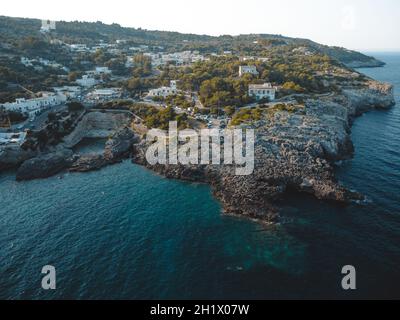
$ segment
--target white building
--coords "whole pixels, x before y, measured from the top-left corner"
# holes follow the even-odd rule
[[[117,99],[121,97],[121,90],[118,88],[105,88],[101,89],[97,89],[91,92],[87,97],[89,100],[102,101],[106,101],[114,99]]]
[[[24,143],[26,136],[26,132],[12,133],[1,133],[0,131],[0,145],[11,145],[9,144],[21,145]]]
[[[84,52],[89,51],[88,47],[84,44],[70,44],[72,45],[68,45],[70,49],[71,50],[77,52]]]
[[[55,94],[60,94],[64,95],[68,98],[76,98],[81,92],[81,88],[78,86],[65,86],[61,87],[54,87],[53,90],[57,93]]]
[[[306,56],[310,56],[314,54],[311,50],[306,47],[299,47],[292,50],[293,54],[294,53],[302,54]]]
[[[246,62],[247,61],[253,61],[255,60],[263,62],[268,62],[269,60],[270,59],[265,57],[251,56],[242,56],[241,58],[240,56],[240,61]]]
[[[22,145],[25,141],[26,136],[26,132],[20,132],[6,133],[0,132],[0,145]]]
[[[241,77],[245,74],[259,75],[259,71],[258,73],[256,66],[239,66],[239,77]]]
[[[169,63],[172,63],[176,65],[188,65],[195,62],[202,61],[206,60],[204,56],[197,51],[182,51],[184,52],[167,53],[169,54],[159,53],[145,53],[143,54],[151,58],[153,68],[161,65],[165,65]]]
[[[176,95],[178,92],[176,85],[176,81],[174,80],[172,80],[169,87],[162,87],[155,89],[151,89],[149,92],[148,97],[164,97],[164,98],[171,95]]]
[[[21,57],[20,61],[24,66],[29,67],[33,66],[33,64],[34,60],[29,59],[26,57]]]
[[[113,72],[107,67],[96,67],[95,70],[95,74],[99,75],[104,74],[110,74]]]
[[[41,27],[40,32],[45,33],[47,33],[51,31],[56,29],[56,21],[46,20],[41,20],[42,23]]]
[[[92,77],[88,75],[83,75],[81,79],[77,79],[76,82],[79,85],[83,87],[91,87],[95,86],[98,82],[97,80]]]
[[[26,57],[21,57],[20,61],[24,66],[29,67],[34,67],[36,71],[41,71],[43,70],[43,66],[58,69],[62,69],[67,72],[69,72],[69,69],[62,65],[56,62],[41,58],[37,59],[30,59]]]
[[[20,98],[15,101],[16,102],[1,104],[0,108],[4,108],[6,110],[10,111],[14,111],[24,113],[28,113],[31,117],[51,107],[63,104],[67,101],[67,97],[65,95],[46,92],[44,92],[41,97],[30,99]]]
[[[127,56],[127,61],[126,59],[125,67],[128,68],[133,67],[135,63],[134,60],[134,56]]]
[[[250,84],[249,87],[249,96],[256,98],[256,100],[259,100],[267,98],[271,101],[275,100],[276,91],[276,87],[274,87],[269,83],[266,83],[262,84]]]

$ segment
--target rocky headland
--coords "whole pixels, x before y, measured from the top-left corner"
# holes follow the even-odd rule
[[[277,202],[289,189],[311,194],[319,199],[344,203],[363,200],[363,196],[350,190],[339,184],[335,177],[333,165],[335,161],[352,158],[354,149],[350,136],[351,125],[354,118],[362,113],[375,108],[388,108],[394,104],[393,89],[391,85],[370,80],[365,85],[343,87],[340,93],[315,97],[309,96],[305,99],[303,107],[291,112],[279,110],[275,112],[270,112],[261,120],[241,125],[245,128],[254,128],[256,133],[255,152],[255,168],[253,174],[246,176],[235,175],[235,167],[227,165],[201,165],[151,165],[144,159],[148,145],[141,135],[134,133],[129,125],[132,119],[126,114],[99,112],[88,112],[57,145],[44,150],[3,150],[0,154],[0,170],[12,167],[11,159],[16,159],[13,164],[17,169],[17,181],[48,177],[63,171],[82,172],[97,170],[107,165],[117,163],[126,158],[132,157],[133,162],[146,167],[168,178],[210,184],[215,197],[220,201],[226,214],[240,215],[268,223],[275,223],[279,221],[279,209]],[[93,138],[108,138],[103,154],[89,154],[81,155],[73,152],[72,148],[86,137]]]
[[[206,165],[202,166],[164,165],[149,165],[145,158],[147,145],[144,141],[135,146],[134,162],[145,166],[169,178],[208,183],[211,187],[216,198],[222,203],[225,213],[244,216],[269,223],[279,222],[279,209],[275,204],[287,190],[294,190],[311,194],[319,199],[344,203],[363,200],[363,196],[347,189],[339,184],[335,177],[333,165],[335,161],[351,158],[354,150],[350,135],[351,124],[354,117],[374,108],[388,108],[394,104],[393,89],[391,85],[370,81],[362,87],[344,89],[341,94],[327,96],[314,99],[310,97],[305,102],[305,107],[297,112],[276,112],[266,119],[253,123],[249,127],[256,129],[255,159],[255,169],[253,174],[248,176],[236,176],[234,167]]]

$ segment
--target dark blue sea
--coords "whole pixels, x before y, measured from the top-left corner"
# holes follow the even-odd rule
[[[338,177],[343,184],[368,196],[369,203],[362,205],[340,206],[319,201],[307,195],[288,195],[283,210],[290,222],[270,229],[246,220],[222,216],[220,204],[213,198],[209,186],[167,180],[129,162],[105,168],[98,172],[57,176],[45,180],[17,183],[12,172],[0,175],[0,299],[214,299],[345,298],[400,298],[400,104],[388,111],[373,111],[357,119],[354,124],[352,134],[356,150],[354,159],[346,162],[337,168]],[[400,89],[400,54],[378,54],[377,57],[388,63],[384,68],[362,69],[364,73],[376,79],[390,82]],[[348,292],[341,289],[341,270],[344,265],[353,265],[357,272],[357,290]],[[41,268],[46,265],[54,265],[57,273],[57,290],[45,292],[41,287]],[[400,90],[396,90],[396,100],[400,103]]]

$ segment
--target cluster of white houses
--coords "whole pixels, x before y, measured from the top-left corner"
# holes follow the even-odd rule
[[[70,69],[56,62],[41,58],[37,59],[30,59],[26,57],[22,57],[21,56],[20,61],[25,67],[33,67],[35,70],[39,71],[43,70],[43,67],[48,67],[56,69],[61,69],[66,72],[70,72]]]
[[[67,101],[67,97],[63,94],[60,94],[48,92],[42,92],[40,97],[29,99],[22,98],[16,99],[15,102],[0,104],[0,108],[1,108],[7,111],[14,111],[28,114],[31,118],[32,117],[49,108],[53,106],[61,105]]]
[[[151,98],[156,97],[162,97],[164,98],[168,96],[177,94],[178,92],[177,87],[177,83],[175,80],[171,80],[173,81],[170,81],[170,86],[168,87],[164,86],[159,88],[153,89],[150,90],[148,96],[149,97]]]
[[[85,52],[90,53],[94,53],[98,50],[105,50],[110,53],[116,54],[120,54],[124,52],[117,46],[126,44],[128,40],[120,39],[115,41],[115,43],[109,43],[102,41],[95,45],[90,47],[85,44],[65,44],[72,52],[81,53]],[[149,51],[149,46],[145,45],[141,45],[134,47],[129,47],[128,50],[133,53],[134,52],[139,52],[143,53]],[[162,47],[152,47],[156,49],[163,50],[164,48]]]
[[[96,78],[96,76],[108,75],[112,75],[112,71],[107,67],[96,67],[95,70],[89,71],[87,71],[85,75],[82,76],[82,78],[76,80],[76,83],[80,86],[88,88],[92,87],[98,84],[99,82]]]
[[[271,83],[266,83],[262,84],[250,84],[248,90],[248,95],[256,99],[257,101],[265,99],[271,101],[275,100],[276,93],[277,91],[277,87],[273,87]],[[156,89],[151,89],[148,94],[148,98],[160,97],[164,98],[171,95],[175,95],[179,93],[179,91],[177,88],[177,80],[172,80],[169,87],[164,86]]]
[[[177,52],[168,54],[158,53],[144,53],[144,55],[150,57],[152,62],[152,66],[155,67],[168,64],[168,63],[172,63],[176,65],[188,65],[200,61],[204,61],[207,59],[197,51],[185,51],[183,52]]]
[[[91,75],[83,75],[81,79],[77,79],[76,82],[79,86],[85,87],[87,88],[95,86],[99,82]]]
[[[65,95],[67,98],[68,99],[74,99],[78,97],[81,93],[82,92],[81,87],[77,86],[65,86],[61,87],[53,87],[54,92],[57,94],[61,95]]]

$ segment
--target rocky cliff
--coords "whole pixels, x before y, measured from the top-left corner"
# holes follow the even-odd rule
[[[373,108],[388,108],[394,104],[392,86],[372,81],[365,86],[348,88],[338,95],[306,100],[304,110],[292,113],[284,111],[275,113],[267,119],[253,123],[251,127],[256,130],[255,158],[255,169],[253,174],[248,176],[236,176],[233,167],[224,165],[218,166],[149,165],[144,157],[148,145],[144,142],[137,144],[134,161],[151,169],[167,177],[209,183],[216,198],[220,200],[226,213],[245,216],[270,223],[279,222],[279,210],[276,206],[276,201],[288,190],[295,190],[312,194],[319,199],[347,203],[354,200],[363,200],[361,195],[350,191],[343,186],[339,185],[334,175],[333,162],[351,157],[354,149],[350,137],[351,120],[355,116]]]
[[[381,61],[374,58],[369,59],[371,60],[360,61],[356,60],[349,62],[345,63],[346,66],[350,68],[369,68],[382,67],[386,64],[385,63]]]
[[[38,156],[31,159],[27,160],[18,168],[16,176],[17,181],[28,180],[50,177],[51,176],[58,173],[66,168],[72,163],[73,159],[73,153],[70,149],[59,148],[50,152],[38,155]]]
[[[36,156],[37,152],[35,151],[29,150],[25,150],[18,146],[10,146],[0,149],[0,171],[11,169],[17,167],[22,163],[27,160],[35,156]]]
[[[85,172],[99,169],[107,165],[119,162],[122,159],[130,154],[135,139],[135,135],[130,129],[124,126],[131,120],[126,115],[122,114],[95,112],[90,112],[80,120],[75,128],[69,135],[65,137],[63,142],[54,147],[48,146],[41,151],[27,151],[19,147],[0,152],[0,169],[13,168],[17,167],[16,179],[19,181],[35,179],[48,177],[67,169],[71,171]],[[74,154],[71,148],[80,142],[84,138],[108,138],[103,155],[84,155]]]
[[[71,148],[78,144],[82,139],[87,138],[108,138],[120,128],[129,123],[129,119],[126,115],[122,114],[118,114],[102,112],[91,112],[86,114],[78,124],[73,132],[69,135],[64,138],[64,145],[69,148]]]

